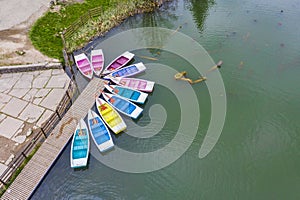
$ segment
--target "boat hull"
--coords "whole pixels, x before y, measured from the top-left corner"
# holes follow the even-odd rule
[[[141,62],[139,63],[124,67],[115,71],[116,72],[111,73],[104,77],[106,79],[110,79],[110,77],[129,77],[134,76],[145,71],[146,69],[145,65]]]
[[[102,49],[95,49],[97,50],[92,50],[91,52],[91,56],[90,61],[91,59],[91,65],[94,73],[98,76],[100,76],[101,73],[103,69],[104,65],[104,55]]]
[[[93,75],[93,72],[92,67],[88,58],[84,53],[81,53],[81,54],[74,56],[75,62],[77,67],[81,73],[81,74],[85,76],[86,78],[91,79]]]
[[[105,85],[105,88],[110,92],[116,95],[118,95],[122,97],[135,103],[144,104],[148,96],[148,94],[140,91],[125,87],[117,85]]]
[[[111,136],[109,131],[107,127],[98,114],[91,110],[89,110],[88,113],[88,125],[91,136],[94,142],[98,148],[100,152],[104,152],[114,147],[114,144]]]
[[[70,156],[71,167],[73,168],[86,167],[87,165],[88,158],[89,154],[90,143],[89,142],[89,135],[88,130],[86,124],[83,119],[80,119],[80,120],[73,135],[71,147]]]
[[[141,79],[133,78],[129,78],[117,77],[113,78],[112,76],[111,80],[115,83],[121,86],[124,86],[133,89],[146,92],[152,92],[154,87],[155,82]]]
[[[112,106],[117,110],[123,114],[135,119],[139,117],[143,110],[143,109],[139,107],[133,103],[117,95],[115,95],[103,92],[102,94],[105,100]]]
[[[125,52],[119,56],[114,60],[106,67],[102,73],[103,75],[111,73],[123,67],[130,62],[130,61],[134,56],[135,55],[127,51]]]
[[[96,104],[97,110],[103,120],[110,129],[116,134],[117,134],[125,130],[127,127],[124,121],[117,111],[109,104],[102,99],[100,98],[96,98]]]

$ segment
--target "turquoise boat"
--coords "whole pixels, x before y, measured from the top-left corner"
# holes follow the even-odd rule
[[[88,165],[87,164],[89,153],[90,144],[89,141],[89,135],[88,130],[86,124],[83,119],[80,119],[80,120],[73,135],[73,137],[71,147],[70,157],[71,167],[74,168],[84,167]]]
[[[148,94],[143,92],[126,87],[115,85],[105,85],[105,87],[108,91],[112,93],[120,96],[124,98],[133,102],[143,104],[147,98],[148,96]]]

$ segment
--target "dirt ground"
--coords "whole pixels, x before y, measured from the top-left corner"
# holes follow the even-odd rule
[[[20,24],[16,25],[10,29],[0,31],[0,66],[27,64],[47,62],[57,62],[57,60],[46,56],[41,53],[34,48],[28,36],[30,28],[33,24],[40,16],[48,10],[45,8],[41,8],[37,13],[33,13],[26,21]]]

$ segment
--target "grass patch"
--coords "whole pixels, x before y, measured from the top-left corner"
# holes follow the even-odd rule
[[[63,56],[62,52],[63,46],[60,33],[89,10],[93,8],[101,6],[103,10],[103,14],[97,18],[89,20],[86,24],[78,29],[78,31],[70,37],[66,39],[66,44],[69,52],[70,52],[83,46],[96,35],[99,35],[104,33],[118,24],[127,17],[141,12],[150,11],[156,6],[155,1],[151,0],[85,0],[84,3],[64,4],[57,5],[55,6],[34,24],[30,31],[30,38],[36,49],[48,56],[63,61]]]

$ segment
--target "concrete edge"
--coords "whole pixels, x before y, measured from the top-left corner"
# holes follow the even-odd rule
[[[0,66],[0,74],[11,73],[22,72],[35,71],[40,70],[57,69],[62,69],[63,67],[64,66],[60,63],[50,63],[46,62],[44,63],[30,64],[26,65],[22,65],[4,66]]]

